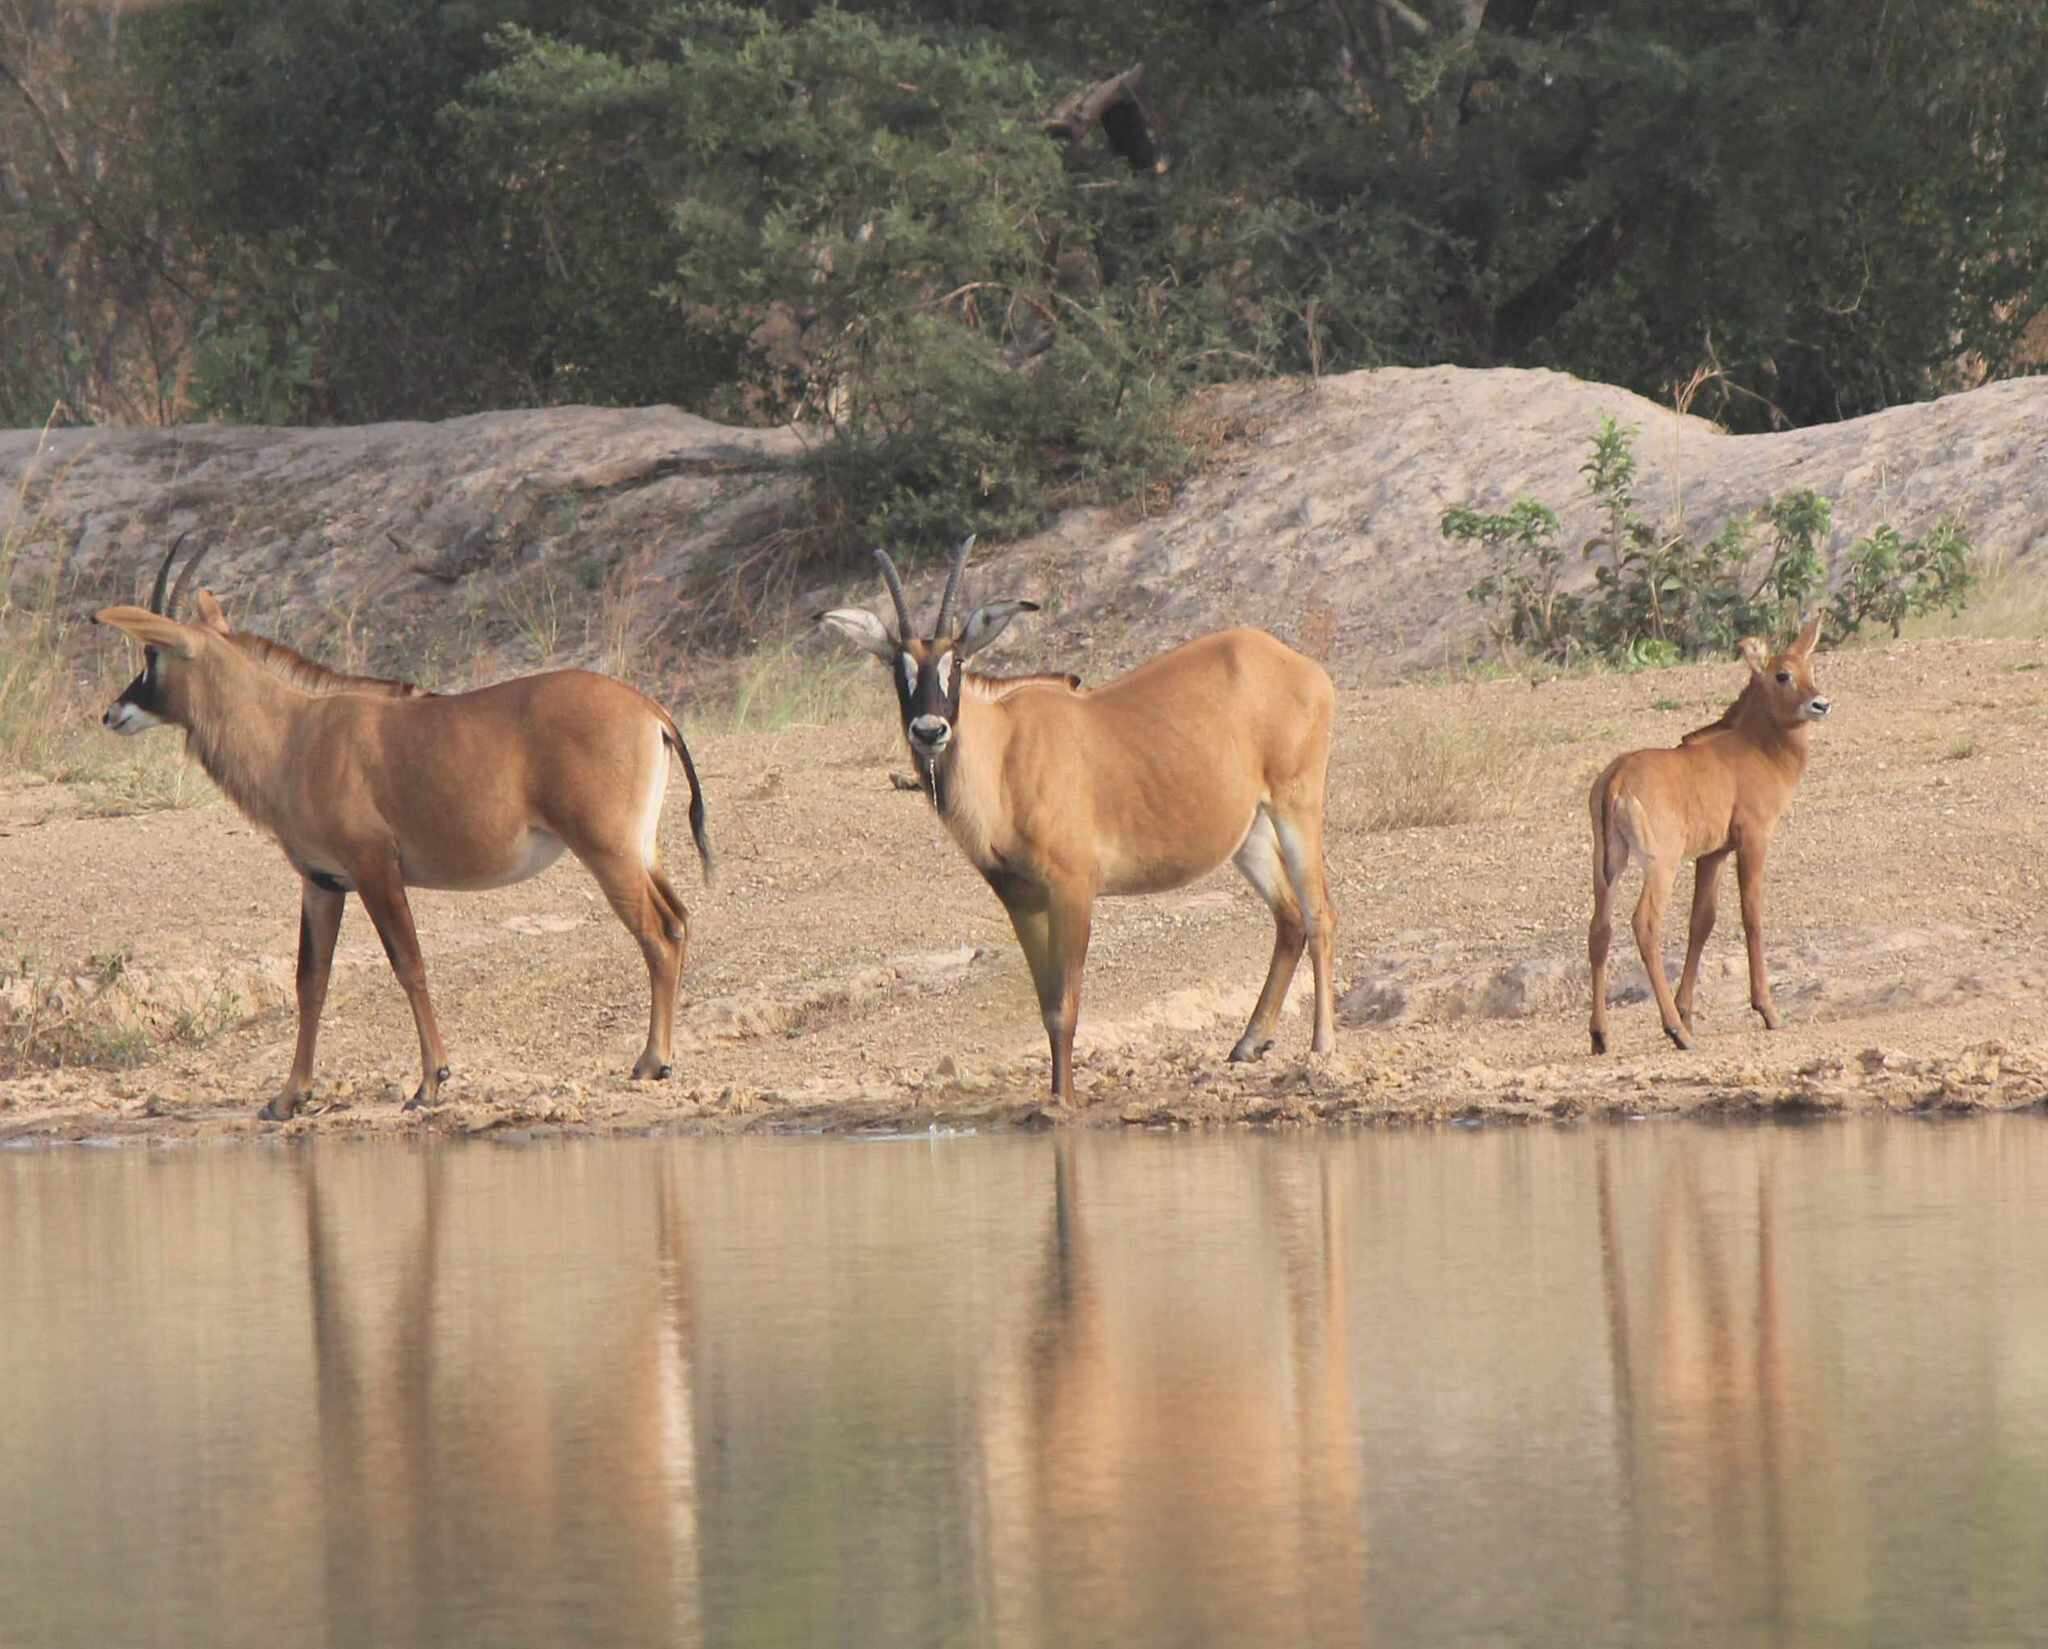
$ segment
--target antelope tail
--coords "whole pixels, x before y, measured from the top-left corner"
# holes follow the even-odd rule
[[[706,815],[700,782],[691,757],[679,728],[666,710],[656,706],[661,718],[664,742],[679,756],[691,790],[691,797],[688,814],[693,839],[699,855],[704,879],[707,885],[712,881],[714,869],[713,854],[706,835]]]
[[[1614,824],[1613,815],[1615,780],[1611,775],[1603,778],[1598,788],[1593,811],[1595,871],[1599,883],[1604,887],[1612,884],[1618,871],[1614,861]]]

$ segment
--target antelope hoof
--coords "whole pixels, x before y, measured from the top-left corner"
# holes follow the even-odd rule
[[[282,1123],[291,1119],[301,1101],[301,1097],[288,1094],[278,1094],[255,1113],[258,1120]]]
[[[1692,1042],[1685,1030],[1667,1024],[1664,1028],[1667,1035],[1677,1048],[1684,1051],[1690,1051],[1692,1047]]]
[[[1240,1063],[1258,1061],[1273,1046],[1274,1038],[1255,1039],[1249,1032],[1234,1045],[1229,1057],[1230,1062]]]
[[[631,1074],[631,1080],[667,1080],[673,1075],[673,1064],[644,1055],[633,1067]]]
[[[1604,1029],[1591,1029],[1590,1036],[1591,1050],[1594,1055],[1605,1055],[1608,1050],[1608,1041]]]
[[[1761,1016],[1765,1030],[1775,1031],[1781,1028],[1782,1021],[1773,1007],[1766,1005],[1753,1005],[1755,1011]]]
[[[412,1096],[401,1108],[409,1113],[437,1103],[439,1086],[450,1078],[450,1069],[445,1065],[436,1069],[430,1078],[424,1078]]]

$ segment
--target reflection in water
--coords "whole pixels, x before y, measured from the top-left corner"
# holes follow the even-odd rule
[[[990,1574],[999,1639],[1010,1642],[1330,1642],[1356,1636],[1363,1620],[1362,1464],[1355,1432],[1339,1199],[1332,1196],[1329,1165],[1305,1153],[1227,1153],[1185,1166],[1202,1226],[1177,1228],[1170,1215],[1136,1243],[1125,1230],[1106,1234],[1079,1181],[1102,1165],[1072,1136],[1054,1144],[1052,1205],[1029,1313],[999,1338],[982,1377],[981,1448],[988,1479]],[[1243,1213],[1242,1239],[1216,1254],[1212,1219]],[[1200,1256],[1190,1264],[1160,1263],[1159,1244]]]
[[[0,1644],[1133,1643],[2023,1641],[2048,1613],[2037,1556],[2048,1521],[2048,1127],[2018,1117],[1943,1129],[1897,1123],[1751,1131],[1684,1128],[1295,1139],[1030,1138],[925,1142],[676,1141],[463,1148],[425,1144],[0,1156]]]

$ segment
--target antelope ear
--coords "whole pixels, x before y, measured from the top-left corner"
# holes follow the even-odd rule
[[[1018,613],[1039,611],[1039,604],[1028,600],[1006,600],[984,605],[976,609],[967,620],[956,641],[956,651],[964,661],[996,638]]]
[[[223,636],[231,634],[232,628],[218,600],[209,589],[202,588],[196,594],[195,605],[201,627]]]
[[[1741,655],[1753,672],[1761,674],[1767,670],[1770,660],[1769,648],[1761,638],[1754,636],[1741,638],[1739,649]]]
[[[138,642],[182,658],[190,658],[196,654],[204,640],[203,632],[186,625],[131,605],[116,605],[95,612],[95,621],[117,628]]]
[[[855,645],[886,663],[892,663],[901,646],[875,614],[859,607],[826,611],[815,615],[818,622],[834,629]]]
[[[1789,651],[1802,658],[1809,657],[1816,647],[1820,634],[1823,618],[1822,611],[1816,610],[1809,615]]]

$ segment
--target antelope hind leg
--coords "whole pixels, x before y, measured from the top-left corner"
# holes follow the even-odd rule
[[[633,1080],[666,1079],[672,1074],[672,1042],[675,1005],[685,945],[686,919],[680,900],[658,871],[631,854],[583,855],[585,865],[599,884],[616,914],[639,945],[648,970],[650,995],[648,1039],[630,1074]]]
[[[1275,920],[1274,947],[1265,984],[1245,1030],[1228,1056],[1233,1063],[1257,1060],[1272,1046],[1276,1024],[1306,944],[1307,930],[1282,862],[1278,837],[1263,808],[1257,814],[1233,862],[1238,870],[1267,903]]]
[[[1328,892],[1322,836],[1322,794],[1319,786],[1308,804],[1289,811],[1285,803],[1270,816],[1284,866],[1306,929],[1306,943],[1314,978],[1314,1024],[1310,1051],[1328,1054],[1334,1047],[1334,943],[1337,920]]]
[[[1678,868],[1673,864],[1645,857],[1642,890],[1634,913],[1633,928],[1641,958],[1658,1005],[1664,1030],[1676,1047],[1688,1051],[1693,1044],[1679,1016],[1661,953],[1661,935],[1664,910]]]

